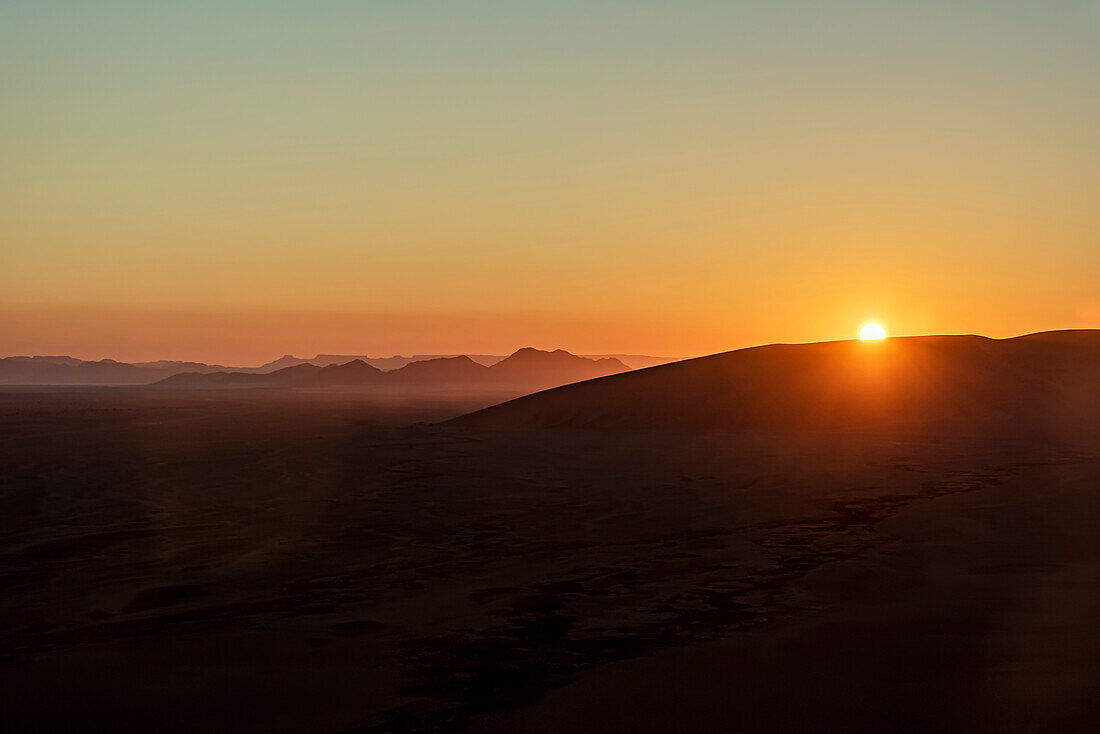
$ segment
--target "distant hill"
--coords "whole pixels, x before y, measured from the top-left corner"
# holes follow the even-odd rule
[[[309,363],[301,363],[264,374],[240,372],[184,373],[171,376],[157,383],[162,386],[191,387],[252,386],[261,387],[379,386],[396,388],[501,387],[535,390],[627,371],[627,366],[615,359],[590,360],[561,350],[550,352],[529,348],[524,348],[490,366],[479,364],[467,356],[445,357],[411,362],[393,371],[383,371],[358,359],[342,365],[319,366]]]
[[[222,368],[235,371],[265,373],[286,367],[301,364],[311,364],[319,366],[326,366],[332,364],[341,364],[357,359],[383,370],[395,370],[416,362],[452,358],[462,356],[484,366],[491,366],[507,358],[507,355],[471,354],[467,355],[447,354],[419,354],[410,356],[372,357],[365,355],[349,355],[319,354],[312,358],[302,358],[286,355],[278,359],[255,368]],[[679,358],[623,354],[604,354],[598,355],[586,354],[578,356],[593,360],[608,359],[616,359],[631,369],[639,369],[675,361]]]
[[[612,358],[618,360],[632,369],[642,369],[681,360],[683,358],[677,357],[659,357],[643,355],[629,354],[604,354],[600,355],[587,354],[579,355],[591,359],[599,359]]]
[[[152,384],[177,374],[192,373],[205,374],[222,373],[262,375],[276,373],[288,367],[307,365],[321,368],[358,361],[383,371],[397,371],[413,363],[460,359],[448,367],[434,366],[426,369],[454,371],[452,382],[476,381],[474,375],[483,374],[488,382],[499,379],[511,384],[564,384],[555,373],[573,374],[567,362],[559,360],[556,367],[542,378],[533,372],[525,375],[512,356],[476,354],[472,355],[418,355],[369,358],[365,356],[321,354],[309,359],[287,355],[257,367],[234,367],[190,361],[164,360],[128,363],[108,359],[95,361],[78,359],[70,356],[16,356],[0,359],[0,385],[137,385]],[[608,370],[592,369],[584,362],[575,371],[580,379],[663,363],[668,359],[638,355],[588,355],[580,357],[569,354],[571,358],[609,365]],[[484,368],[491,367],[511,359],[498,373],[479,373],[467,364],[462,368],[469,374],[460,376],[457,364],[469,362]],[[408,384],[415,383],[428,373],[415,370],[397,378]],[[247,379],[236,377],[211,379],[224,381],[228,384],[251,384]],[[323,380],[334,378],[327,372]],[[521,354],[517,362],[524,362]]]
[[[91,361],[81,360],[66,356],[16,356],[0,359],[0,385],[136,385],[151,384],[180,372],[211,373],[234,369],[225,366],[183,361],[161,360],[153,362],[127,363],[109,359]]]
[[[0,385],[118,385],[149,384],[177,371],[169,368],[145,367],[108,359],[96,361],[82,361],[67,357],[9,357],[0,360]]]
[[[385,373],[361,360],[354,360],[345,364],[321,367],[306,363],[285,367],[266,374],[243,372],[222,372],[206,373],[190,372],[173,375],[161,380],[158,385],[182,387],[301,387],[366,386],[378,383]]]
[[[1001,341],[978,336],[897,337],[875,342],[848,341],[755,347],[659,366],[530,395],[456,419],[455,424],[493,428],[578,426],[596,428],[835,429],[839,428],[953,430],[975,433],[999,431],[1017,432],[1021,437],[1100,431],[1100,329],[1041,333]]]
[[[581,381],[628,371],[628,367],[616,358],[606,358],[594,360],[577,356],[560,349],[551,352],[525,347],[487,368],[493,382],[504,384],[550,386]]]
[[[391,382],[406,385],[451,385],[482,384],[488,380],[490,368],[478,363],[466,356],[457,356],[453,357],[443,357],[411,362],[388,373]]]
[[[284,355],[284,356],[255,368],[239,368],[234,371],[245,372],[268,373],[288,367],[311,363],[311,360],[295,357],[289,354]],[[357,357],[349,356],[347,361],[351,361]]]
[[[20,363],[44,365],[62,365],[75,366],[85,361],[78,359],[65,355],[67,356],[35,356],[31,357],[25,356],[12,356],[14,357],[5,358],[13,363]]]
[[[356,359],[386,371],[398,369],[415,362],[464,356],[480,364],[487,366],[504,359],[506,355],[462,355],[452,354],[440,355],[422,354],[410,356],[372,357],[365,355],[349,355],[319,354],[312,358],[300,358],[288,355],[255,368],[237,369],[237,371],[264,373],[290,366],[302,364],[311,364],[324,367],[333,364],[343,364]]]
[[[156,360],[158,361],[140,362],[129,363],[133,366],[168,371],[198,371],[203,372],[226,371],[237,369],[232,367],[215,364],[209,364],[191,361],[169,360]]]

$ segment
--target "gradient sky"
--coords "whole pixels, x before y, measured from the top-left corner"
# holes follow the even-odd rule
[[[695,355],[766,342],[849,338],[865,320],[881,320],[892,333],[976,333],[1005,336],[1045,329],[1100,326],[1100,3],[1090,0],[919,2],[557,0],[300,2],[0,1],[0,355],[63,353],[85,358],[187,358],[238,364],[260,363],[283,353],[504,353],[524,345],[579,351]]]

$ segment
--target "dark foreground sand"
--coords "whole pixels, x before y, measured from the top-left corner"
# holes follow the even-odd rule
[[[847,431],[499,430],[406,424],[441,419],[493,402],[492,396],[442,398],[410,404],[318,394],[285,397],[106,390],[2,392],[0,405],[0,704],[6,729],[21,731],[224,731],[472,730],[477,731],[1094,731],[1100,722],[1094,695],[1100,681],[1100,535],[1100,455],[1093,437],[1070,440]]]
[[[719,641],[676,648],[587,672],[573,685],[551,692],[534,707],[486,719],[472,730],[482,732],[632,731],[861,732],[1088,732],[1100,725],[1097,691],[1100,680],[1100,548],[1096,527],[1100,466],[1095,461],[1017,465],[993,485],[906,506],[875,526],[870,547],[852,559],[823,564],[788,586],[787,599],[812,599],[827,606],[822,612],[797,614]]]

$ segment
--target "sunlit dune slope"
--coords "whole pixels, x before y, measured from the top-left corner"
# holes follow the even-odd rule
[[[1100,417],[1100,329],[1041,333],[1003,340],[974,336],[897,337],[875,342],[843,341],[792,345],[771,345],[739,350],[583,382],[527,396],[456,419],[457,425],[497,428],[566,426],[605,428],[875,428],[896,427],[1068,435],[1096,434]]]

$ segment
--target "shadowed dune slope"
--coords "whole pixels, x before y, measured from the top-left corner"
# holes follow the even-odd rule
[[[534,394],[455,419],[452,424],[491,428],[571,426],[601,428],[809,428],[907,428],[927,430],[1007,431],[1071,437],[1082,432],[1095,435],[1100,418],[1100,329],[1040,333],[1001,341],[979,336],[896,337],[876,342],[844,341],[748,348],[607,377]]]

